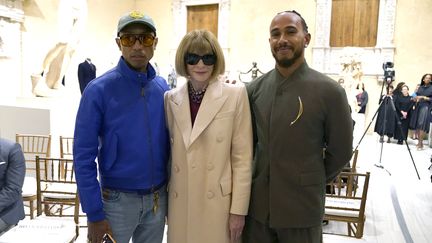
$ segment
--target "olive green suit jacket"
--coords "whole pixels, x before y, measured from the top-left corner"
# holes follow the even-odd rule
[[[290,77],[285,78],[275,69],[259,77],[247,86],[253,120],[254,142],[254,168],[249,215],[263,224],[268,222],[271,228],[304,228],[318,226],[322,223],[325,199],[325,183],[334,178],[343,167],[351,159],[353,132],[352,121],[346,95],[343,89],[337,82],[322,74],[309,68],[305,61]],[[325,156],[322,155],[325,147]]]

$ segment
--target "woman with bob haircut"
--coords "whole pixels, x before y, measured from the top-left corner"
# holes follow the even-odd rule
[[[224,243],[235,242],[240,240],[249,204],[251,180],[252,142],[252,132],[250,108],[246,90],[244,85],[235,85],[222,82],[218,77],[225,72],[225,62],[222,50],[215,36],[207,30],[193,30],[184,36],[177,50],[175,61],[175,65],[178,75],[184,76],[187,80],[185,84],[165,93],[165,108],[171,143],[172,162],[170,172],[171,176],[169,185],[168,238],[168,243]]]

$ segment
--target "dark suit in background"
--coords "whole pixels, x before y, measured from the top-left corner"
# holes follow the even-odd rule
[[[80,63],[78,67],[78,78],[80,87],[81,95],[88,83],[96,77],[96,67],[91,61],[88,57],[84,62]]]
[[[22,190],[25,174],[25,159],[21,149],[20,145],[12,141],[0,138],[0,235],[18,223],[18,221],[25,217],[22,196]]]

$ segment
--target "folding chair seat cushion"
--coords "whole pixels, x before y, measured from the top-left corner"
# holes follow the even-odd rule
[[[347,210],[353,209],[356,210],[360,210],[361,203],[361,199],[357,199],[341,198],[330,197],[326,197],[326,200],[325,205],[329,207],[335,207]]]
[[[365,210],[367,198],[367,194],[369,183],[370,172],[363,173],[351,172],[342,172],[328,185],[332,188],[331,192],[326,193],[324,220],[329,220],[343,222],[347,224],[348,236],[352,236],[360,239],[363,235],[364,225],[366,217],[365,214]],[[328,232],[331,234],[339,234],[335,232]]]
[[[36,178],[32,177],[25,176],[24,181],[22,189],[22,196],[25,197],[35,196],[37,192],[37,183]]]
[[[357,199],[334,198],[331,197],[326,197],[326,204],[325,214],[328,215],[338,216],[353,217],[359,217],[359,213],[361,204],[361,200]]]
[[[53,184],[46,184],[46,190],[49,191],[55,191],[62,192],[61,194],[55,193],[51,193],[47,192],[43,193],[43,197],[45,198],[62,199],[69,199],[74,200],[76,196],[75,195],[77,188],[75,184],[59,184],[55,183]],[[69,195],[64,193],[67,192],[72,194]]]

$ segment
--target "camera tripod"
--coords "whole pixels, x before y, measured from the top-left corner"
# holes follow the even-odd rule
[[[402,136],[404,136],[400,119],[398,115],[394,104],[393,99],[391,96],[384,96],[386,97],[382,98],[378,108],[375,113],[363,134],[356,147],[355,150],[357,150],[359,146],[370,127],[379,112],[381,107],[383,107],[384,114],[383,117],[383,134],[384,134],[386,126],[387,116],[387,106],[390,105],[394,115],[397,122],[397,126]],[[381,135],[381,140],[380,138],[381,145],[379,163],[375,164],[374,165],[379,168],[385,170],[391,177],[391,173],[382,165],[382,155],[384,142],[382,138],[385,135]],[[408,143],[405,136],[403,140],[406,146],[417,175],[417,176],[420,181],[420,177],[408,144]]]

